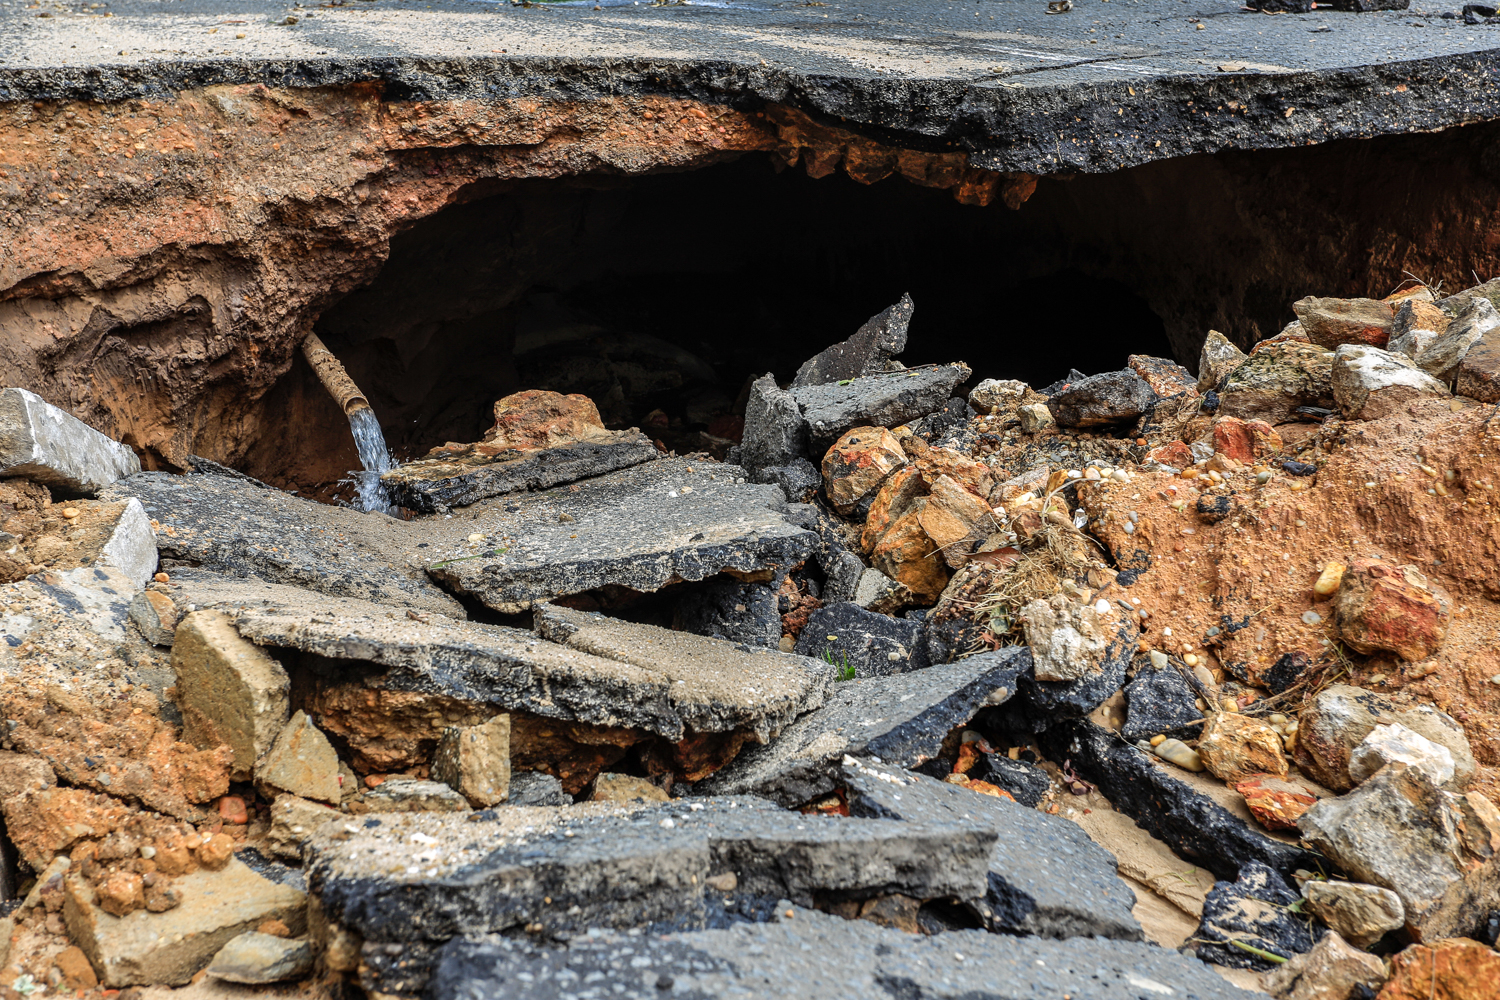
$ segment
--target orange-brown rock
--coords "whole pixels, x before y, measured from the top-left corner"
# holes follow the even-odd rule
[[[1270,830],[1295,830],[1297,818],[1318,801],[1318,797],[1306,788],[1282,776],[1268,775],[1256,775],[1233,784],[1234,789],[1242,795],[1251,814],[1263,826]]]
[[[587,396],[540,390],[527,390],[501,398],[494,405],[495,424],[474,448],[481,454],[491,457],[504,451],[546,449],[604,434],[605,428],[596,406]]]
[[[54,965],[61,977],[63,985],[72,990],[90,990],[98,985],[98,978],[83,951],[76,946],[68,946],[54,958]]]
[[[1144,355],[1130,355],[1127,359],[1127,367],[1136,372],[1159,397],[1169,397],[1184,393],[1197,393],[1197,379],[1185,368],[1171,360]]]
[[[917,517],[922,529],[941,551],[944,560],[949,567],[958,568],[966,563],[974,544],[996,531],[998,526],[987,504],[945,475],[939,475],[931,484],[931,492]]]
[[[1185,468],[1194,463],[1194,458],[1188,445],[1181,441],[1172,441],[1151,450],[1148,455],[1149,459],[1164,465],[1179,469]]]
[[[145,906],[145,894],[141,876],[133,872],[118,871],[110,875],[98,884],[97,889],[99,905],[105,912],[118,917],[122,917]]]
[[[928,501],[925,497],[916,500],[908,511],[891,523],[871,552],[873,566],[908,588],[919,600],[929,603],[936,600],[946,586],[949,576],[945,562],[937,546],[922,527],[921,516]]]
[[[1476,941],[1462,938],[1452,938],[1425,944],[1413,944],[1390,959],[1391,976],[1377,996],[1377,1000],[1494,1000],[1500,980],[1500,953]]]
[[[871,505],[860,539],[861,547],[866,554],[871,553],[892,523],[908,511],[917,498],[926,495],[927,487],[918,469],[910,465],[894,472],[882,485]]]
[[[1400,566],[1378,559],[1355,559],[1346,570],[1334,603],[1334,616],[1341,638],[1355,650],[1367,654],[1382,650],[1390,651],[1411,662],[1426,659],[1439,649],[1447,632],[1450,613],[1448,600],[1433,591],[1426,577],[1412,565]]]
[[[829,449],[822,460],[821,468],[828,499],[841,514],[852,513],[861,500],[877,491],[891,474],[907,464],[907,457],[896,437],[885,427],[856,427],[842,435]]]
[[[1395,311],[1389,302],[1362,298],[1344,299],[1308,297],[1294,303],[1293,307],[1303,330],[1312,343],[1332,349],[1342,344],[1363,344],[1384,349],[1389,338]]]
[[[25,862],[37,872],[56,854],[85,838],[102,838],[117,828],[132,811],[128,806],[110,797],[75,788],[47,788],[0,802],[5,820],[6,834]]]
[[[1279,734],[1267,724],[1249,716],[1228,712],[1215,713],[1204,729],[1197,748],[1200,757],[1209,771],[1227,783],[1243,781],[1259,774],[1268,774],[1284,779],[1288,772],[1288,764]]]
[[[931,446],[916,436],[903,437],[903,444],[929,489],[940,476],[946,476],[977,497],[987,501],[995,485],[993,471],[986,465],[948,448]]]
[[[195,851],[196,858],[203,868],[216,871],[225,867],[233,856],[235,845],[234,839],[222,831],[203,841]]]
[[[1212,433],[1215,452],[1232,458],[1241,463],[1248,463],[1277,454],[1283,449],[1283,442],[1281,437],[1270,424],[1262,420],[1244,420],[1234,417],[1223,417],[1214,422]]]

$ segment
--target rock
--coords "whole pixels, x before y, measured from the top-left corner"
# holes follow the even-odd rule
[[[1485,403],[1500,403],[1500,326],[1486,332],[1470,347],[1459,364],[1454,383],[1454,393]]]
[[[1184,770],[1197,773],[1207,769],[1198,751],[1190,747],[1184,742],[1175,738],[1167,738],[1152,748],[1152,752],[1162,759]]]
[[[122,917],[146,906],[141,874],[125,871],[118,871],[109,875],[97,884],[97,904],[102,911],[113,916]]]
[[[841,768],[851,816],[917,821],[940,827],[978,825],[998,834],[989,862],[987,890],[981,899],[967,901],[990,931],[1058,938],[1081,936],[1142,941],[1144,932],[1129,910],[1135,903],[1134,895],[1116,873],[1116,858],[1098,846],[1075,824],[1020,805],[887,765],[848,757]]]
[[[1224,878],[1234,878],[1247,863],[1257,862],[1286,875],[1300,868],[1316,869],[1320,856],[1261,832],[1215,801],[1196,782],[1207,781],[1222,789],[1216,780],[1197,778],[1168,765],[1155,763],[1151,757],[1122,741],[1111,731],[1086,720],[1060,720],[1038,734],[1039,749],[1051,760],[1070,761],[1076,772],[1097,786],[1118,812],[1122,812],[1180,856]]]
[[[232,576],[255,576],[268,581],[292,584],[330,595],[354,597],[402,607],[462,615],[461,605],[428,579],[416,557],[421,529],[416,522],[403,522],[289,496],[244,477],[204,474],[175,475],[163,472],[144,472],[120,481],[101,494],[106,499],[139,499],[147,515],[160,524],[156,542],[162,556]]]
[[[1397,308],[1389,341],[1385,348],[1391,352],[1414,358],[1449,327],[1451,316],[1436,304],[1408,299]]]
[[[1130,743],[1160,735],[1187,735],[1194,731],[1186,727],[1202,718],[1204,713],[1195,706],[1197,695],[1180,671],[1169,665],[1157,668],[1144,656],[1137,660],[1135,677],[1124,689],[1127,706],[1126,721],[1120,733]]]
[[[1336,406],[1332,391],[1332,372],[1333,352],[1319,346],[1295,341],[1284,341],[1261,348],[1224,378],[1219,392],[1221,415],[1263,420],[1273,425],[1295,421],[1299,406],[1330,408]]]
[[[1405,921],[1405,911],[1399,896],[1387,889],[1372,885],[1311,879],[1303,884],[1303,893],[1310,911],[1341,938],[1359,948],[1367,948],[1377,942],[1387,933],[1401,928]]]
[[[1288,959],[1311,950],[1314,941],[1307,926],[1285,908],[1298,903],[1299,897],[1276,872],[1260,862],[1249,862],[1241,870],[1237,881],[1218,881],[1205,899],[1201,921],[1195,936],[1195,952],[1201,960],[1223,966],[1264,970],[1276,967],[1276,963],[1228,942],[1236,942]]]
[[[0,389],[0,477],[25,477],[68,494],[93,494],[123,478],[140,472],[140,462],[130,448],[112,440],[65,411],[24,388]]]
[[[1199,392],[1216,391],[1227,376],[1247,360],[1247,355],[1220,333],[1211,330],[1207,335],[1200,353],[1197,388]]]
[[[978,413],[987,415],[1006,412],[1021,405],[1032,391],[1027,383],[1017,380],[984,379],[968,394],[967,401]]]
[[[66,891],[63,914],[71,940],[84,950],[102,983],[111,989],[132,985],[185,985],[227,942],[269,920],[279,920],[297,932],[304,926],[305,897],[301,891],[267,881],[236,860],[220,871],[201,870],[174,878],[173,885],[182,899],[178,906],[161,914],[139,910],[121,918],[101,911],[95,890],[81,875],[71,874],[64,880]]]
[[[753,382],[747,402],[740,454],[740,461],[752,474],[771,467],[785,466],[800,458],[805,459],[808,443],[808,427],[801,411],[791,393],[778,387],[773,375],[768,373]]]
[[[772,575],[805,560],[812,552],[816,537],[786,520],[787,502],[778,487],[744,482],[744,471],[732,466],[667,458],[591,479],[576,487],[512,497],[504,507],[491,500],[457,530],[461,538],[476,533],[487,541],[450,549],[432,560],[428,570],[435,578],[503,613],[519,613],[539,602],[613,585],[651,593],[671,583],[702,580],[722,572]],[[505,546],[487,539],[507,539]]]
[[[832,345],[810,359],[800,367],[791,385],[793,389],[811,385],[819,385],[871,375],[891,370],[893,359],[904,351],[907,341],[907,331],[915,308],[909,294],[904,294],[898,302],[867,320],[848,340]]]
[[[249,781],[257,761],[269,750],[288,718],[289,677],[282,666],[236,632],[229,618],[219,611],[206,610],[189,613],[177,628],[171,663],[176,676],[176,702],[183,715],[183,739],[203,749],[225,744],[233,751],[232,781]]]
[[[1419,926],[1425,913],[1439,902],[1450,886],[1464,878],[1465,860],[1458,830],[1461,815],[1449,798],[1419,769],[1395,765],[1384,768],[1349,794],[1321,801],[1303,814],[1297,825],[1303,838],[1356,880],[1393,890],[1401,899],[1408,923]]]
[[[865,610],[852,603],[840,602],[825,605],[812,613],[798,638],[796,649],[797,654],[828,661],[842,680],[890,674],[925,668],[928,664],[921,638],[921,622],[897,619]]]
[[[511,775],[508,800],[509,804],[517,806],[556,806],[571,805],[574,801],[563,789],[561,782],[555,776],[538,772],[521,772],[513,771]]]
[[[1207,769],[1226,783],[1242,782],[1255,775],[1267,774],[1284,779],[1288,772],[1288,762],[1284,754],[1281,736],[1268,725],[1256,719],[1236,713],[1219,712],[1212,715],[1200,738],[1197,750]]]
[[[1446,635],[1451,608],[1447,599],[1432,590],[1425,576],[1413,566],[1400,566],[1378,559],[1353,559],[1344,574],[1334,604],[1334,620],[1344,641],[1357,651],[1368,655],[1379,650],[1388,650],[1411,662],[1419,661],[1432,655],[1441,645]]]
[[[955,569],[966,563],[974,547],[996,531],[998,523],[987,503],[946,475],[939,475],[930,484],[930,493],[918,514],[918,524],[939,549],[946,564]]]
[[[501,714],[478,726],[455,726],[445,730],[434,757],[431,773],[434,779],[445,783],[461,794],[477,809],[495,805],[507,798],[510,780],[510,716]]]
[[[328,739],[311,721],[304,711],[298,710],[281,729],[270,749],[255,768],[255,780],[269,798],[274,798],[278,792],[287,792],[297,796],[334,804],[340,803],[341,791],[338,757]]]
[[[1295,830],[1297,822],[1303,813],[1319,800],[1320,796],[1315,790],[1298,781],[1262,775],[1251,777],[1233,784],[1234,789],[1242,795],[1252,816],[1268,830]]]
[[[1471,348],[1490,332],[1500,327],[1500,313],[1488,298],[1475,297],[1455,313],[1454,318],[1445,331],[1431,341],[1414,359],[1420,368],[1444,383],[1451,384],[1455,379],[1459,366]]]
[[[631,802],[669,802],[670,797],[664,789],[643,778],[622,774],[606,772],[600,774],[595,780],[595,788],[588,800],[596,802],[626,803]]]
[[[745,582],[726,575],[708,580],[684,593],[673,609],[673,629],[729,642],[771,649],[777,648],[782,632],[776,592],[769,583],[755,581]]]
[[[818,539],[812,556],[825,578],[821,598],[828,600],[848,600],[852,598],[860,577],[867,568],[863,560],[850,549],[843,522],[821,507],[810,504],[789,504],[787,519],[816,534]],[[898,472],[892,479],[905,474]]]
[[[1049,406],[1043,403],[1023,405],[1018,409],[1021,431],[1027,434],[1037,434],[1055,427],[1057,423]]]
[[[939,548],[923,528],[921,518],[928,502],[928,497],[920,496],[915,499],[907,510],[891,522],[870,551],[871,564],[877,569],[906,588],[922,603],[934,602],[940,596],[949,579],[946,561],[939,557]]]
[[[1421,769],[1433,783],[1439,786],[1449,785],[1454,775],[1454,762],[1452,753],[1446,748],[1427,739],[1398,723],[1376,725],[1351,752],[1349,758],[1349,777],[1357,784],[1363,782],[1388,764],[1397,763]]]
[[[857,606],[885,616],[893,615],[912,607],[917,603],[916,597],[908,588],[875,569],[865,568],[859,576],[851,602]]]
[[[1386,979],[1385,965],[1378,957],[1350,946],[1337,933],[1325,934],[1310,951],[1294,957],[1265,975],[1263,979],[1268,991],[1279,1000],[1353,1000],[1374,995]]]
[[[448,444],[431,450],[425,458],[409,462],[381,476],[381,483],[393,503],[423,513],[430,513],[521,490],[540,490],[621,469],[657,458],[659,454],[650,438],[638,429],[607,431],[594,404],[587,396],[539,390],[528,390],[505,397],[494,404],[495,424],[478,444]]]
[[[32,791],[41,791],[56,786],[56,777],[50,765],[40,757],[0,750],[0,802],[8,801]]]
[[[954,363],[855,378],[843,384],[807,385],[792,389],[791,393],[809,428],[810,445],[815,454],[823,452],[847,430],[861,426],[894,427],[942,408],[957,385],[967,380],[971,372],[965,364]]]
[[[131,601],[128,612],[131,619],[137,625],[146,641],[157,646],[172,646],[175,640],[175,630],[179,617],[175,604],[164,594],[150,589],[135,595]]]
[[[59,953],[53,961],[56,969],[61,976],[63,986],[73,990],[91,990],[99,985],[98,978],[83,951],[76,946],[69,946]]]
[[[210,976],[231,982],[246,984],[266,984],[307,977],[314,969],[314,953],[307,939],[290,939],[252,931],[231,939],[213,958],[207,969]]]
[[[1427,396],[1449,396],[1448,386],[1427,373],[1406,357],[1371,347],[1345,344],[1335,352],[1331,377],[1333,395],[1341,413],[1348,419],[1373,420],[1400,411],[1413,401]]]
[[[635,928],[662,921],[679,928],[702,927],[708,921],[710,900],[722,907],[723,893],[705,894],[707,879],[729,871],[736,875],[735,899],[753,905],[783,899],[804,903],[823,898],[863,900],[893,892],[923,900],[947,897],[972,898],[983,895],[995,834],[979,827],[805,815],[775,809],[753,799],[703,799],[629,807],[601,804],[557,810],[506,808],[471,816],[421,815],[379,817],[380,823],[320,830],[308,845],[308,870],[322,916],[331,924],[362,937],[361,985],[371,993],[421,993],[438,947],[447,939],[530,927],[554,935],[599,928]]]
[[[1461,833],[1467,849],[1478,858],[1488,859],[1500,853],[1500,812],[1488,797],[1477,791],[1471,791],[1464,794],[1461,801],[1456,803],[1463,817]]]
[[[865,510],[883,482],[897,469],[907,464],[907,457],[894,435],[883,427],[857,427],[842,435],[827,452],[822,461],[822,476],[829,501],[841,514],[850,515],[864,502]]]
[[[817,467],[805,458],[799,457],[784,465],[766,467],[748,471],[748,478],[754,483],[768,483],[778,485],[791,503],[810,503],[823,484],[823,478]]]
[[[1169,359],[1140,355],[1130,355],[1127,359],[1127,367],[1145,380],[1156,396],[1165,398],[1196,390],[1196,379],[1186,368]]]
[[[756,794],[770,799],[787,808],[795,808],[832,792],[839,780],[837,768],[844,755],[871,757],[908,769],[937,756],[949,731],[970,721],[981,708],[1005,703],[1015,691],[1020,676],[1031,664],[1024,647],[980,654],[958,662],[907,673],[856,680],[839,685],[825,706],[800,718],[771,743],[746,749],[734,762],[693,788],[694,795]]]
[[[363,811],[373,813],[465,813],[469,811],[469,804],[462,795],[443,782],[397,776],[389,778],[364,793],[360,801]]]
[[[1194,463],[1195,459],[1188,445],[1180,441],[1172,441],[1151,450],[1147,456],[1148,460],[1162,466],[1169,467],[1175,471],[1179,471]]]
[[[1214,422],[1212,433],[1214,452],[1247,464],[1275,455],[1283,449],[1283,442],[1280,436],[1270,424],[1260,420],[1245,421],[1235,417],[1221,417]]]
[[[1379,993],[1379,1000],[1433,1000],[1436,996],[1448,1000],[1486,1000],[1493,995],[1494,984],[1500,980],[1500,953],[1476,941],[1460,939],[1436,941],[1430,945],[1414,944],[1391,958],[1391,976]]]
[[[1058,425],[1067,428],[1085,428],[1134,422],[1155,403],[1157,397],[1146,380],[1134,371],[1127,369],[1093,376],[1071,383],[1067,389],[1049,399],[1047,405]]]
[[[271,806],[271,825],[267,839],[268,849],[277,856],[301,862],[302,844],[319,825],[344,815],[338,810],[294,795],[284,793],[277,796]]]
[[[545,997],[551,984],[562,981],[609,981],[620,1000],[646,1000],[672,990],[706,1000],[736,997],[816,997],[820,1000],[864,1000],[891,994],[926,998],[973,997],[1014,1000],[1071,996],[1093,1000],[1189,997],[1199,1000],[1250,1000],[1261,995],[1236,988],[1193,959],[1141,942],[1075,939],[1062,941],[963,931],[928,936],[777,904],[767,923],[740,923],[719,929],[644,937],[607,934],[577,937],[558,950],[539,948],[528,939],[499,936],[453,941],[445,948],[430,990],[433,996],[486,996]],[[629,949],[632,965],[628,972],[619,968],[622,949]]]
[[[1475,772],[1475,761],[1463,729],[1455,719],[1432,707],[1424,705],[1404,710],[1384,696],[1347,685],[1332,685],[1318,694],[1300,715],[1294,758],[1298,766],[1321,784],[1338,792],[1348,791],[1356,784],[1349,772],[1350,753],[1379,725],[1397,723],[1450,750],[1455,765],[1454,783],[1457,788],[1465,788]]]
[[[1023,685],[1027,702],[1044,718],[1055,716],[1079,717],[1091,711],[1123,685],[1125,672],[1132,659],[1139,634],[1138,624],[1117,605],[1104,599],[1091,603],[1080,603],[1061,593],[1047,600],[1032,601],[1021,609],[1025,635],[1036,669]]]
[[[1389,339],[1394,320],[1394,309],[1390,303],[1366,298],[1344,299],[1308,297],[1293,303],[1293,309],[1304,332],[1312,343],[1332,350],[1342,345],[1356,345],[1384,348]]]
[[[894,522],[910,511],[917,500],[927,495],[928,489],[924,478],[915,466],[910,465],[896,471],[885,480],[870,503],[860,538],[860,548],[867,553],[872,552]]]

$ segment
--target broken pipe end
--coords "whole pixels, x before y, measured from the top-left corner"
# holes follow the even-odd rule
[[[309,333],[302,343],[302,352],[322,383],[347,416],[361,409],[370,409],[370,403],[347,373],[342,364],[326,347],[316,334]]]

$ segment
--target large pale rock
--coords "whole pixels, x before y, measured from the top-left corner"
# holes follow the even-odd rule
[[[235,859],[219,871],[201,870],[175,878],[173,884],[181,899],[179,906],[159,914],[140,909],[122,918],[103,912],[93,886],[80,874],[66,877],[63,915],[72,941],[81,947],[105,986],[115,988],[133,985],[181,985],[190,981],[230,940],[270,920],[280,920],[296,933],[305,928],[305,895],[298,890],[269,881]]]
[[[887,478],[898,469],[907,464],[907,457],[894,435],[884,427],[857,427],[843,434],[822,458],[822,474],[828,499],[839,512],[847,515],[856,510],[862,500],[873,497]]]
[[[1266,774],[1284,778],[1288,772],[1288,762],[1285,756],[1280,735],[1268,725],[1256,719],[1236,713],[1216,713],[1204,729],[1197,749],[1202,761],[1209,771],[1222,780],[1230,783],[1244,781],[1256,775]]]
[[[1389,889],[1367,884],[1310,879],[1303,885],[1303,894],[1312,913],[1345,940],[1360,948],[1369,947],[1390,931],[1401,928],[1405,921],[1405,910],[1400,897]]]
[[[432,766],[433,779],[445,783],[461,794],[476,808],[492,807],[507,798],[510,780],[510,717],[502,713],[480,725],[450,727],[445,731],[436,751]]]
[[[1245,419],[1261,419],[1273,425],[1297,420],[1297,407],[1304,406],[1331,408],[1335,405],[1331,382],[1333,352],[1317,345],[1290,340],[1263,346],[1243,363],[1232,370],[1220,383],[1220,414]]]
[[[1127,367],[1142,378],[1156,395],[1164,398],[1195,390],[1196,380],[1186,368],[1169,359],[1143,355],[1130,355],[1127,359]]]
[[[1293,309],[1303,330],[1313,344],[1332,349],[1345,345],[1355,344],[1383,348],[1388,341],[1394,319],[1394,309],[1390,303],[1366,298],[1347,299],[1308,297],[1293,303]]]
[[[1455,765],[1454,785],[1464,788],[1475,773],[1475,762],[1468,740],[1459,722],[1427,704],[1403,710],[1385,696],[1347,685],[1333,685],[1318,694],[1300,715],[1294,758],[1298,766],[1321,784],[1335,791],[1347,791],[1356,785],[1350,771],[1350,753],[1380,724],[1398,723],[1449,750]]]
[[[132,449],[113,440],[28,390],[17,388],[0,389],[0,476],[23,476],[65,492],[94,493],[125,477],[140,472],[140,464]]]
[[[1368,996],[1382,985],[1386,977],[1384,964],[1380,958],[1351,946],[1335,933],[1325,935],[1309,952],[1294,957],[1284,964],[1265,974],[1263,981],[1268,991],[1279,1000],[1352,1000],[1359,996]]]
[[[1111,644],[1115,639],[1121,617],[1120,609],[1107,600],[1083,604],[1062,593],[1047,599],[1037,599],[1027,604],[1022,610],[1026,638],[1035,663],[1035,678],[1040,681],[1076,681],[1101,672]]]
[[[1447,599],[1434,591],[1424,575],[1413,566],[1400,566],[1378,559],[1354,559],[1344,573],[1334,603],[1334,620],[1344,641],[1357,651],[1368,655],[1379,650],[1394,652],[1404,660],[1415,662],[1432,655],[1442,644],[1449,624],[1450,605]]]
[[[1487,403],[1500,403],[1500,327],[1487,331],[1466,353],[1459,365],[1455,379],[1454,390],[1456,394]]]
[[[1357,783],[1362,783],[1386,765],[1396,763],[1418,768],[1424,772],[1433,783],[1442,786],[1449,784],[1454,776],[1453,754],[1446,748],[1397,723],[1377,725],[1350,753],[1349,768],[1350,777]]]
[[[984,379],[969,393],[968,402],[976,411],[982,414],[1002,413],[1021,405],[1032,392],[1031,388],[1027,383],[1017,380]]]
[[[1048,406],[1044,403],[1022,405],[1018,410],[1018,414],[1022,432],[1028,434],[1036,434],[1055,427],[1057,422]]]
[[[338,756],[325,735],[314,725],[305,712],[298,710],[282,728],[269,751],[254,769],[256,782],[271,793],[283,792],[328,803],[339,803],[341,796]]]
[[[1201,392],[1216,391],[1223,379],[1247,360],[1248,356],[1221,333],[1211,330],[1207,335],[1200,353],[1197,389]]]
[[[261,649],[240,636],[227,616],[215,610],[201,610],[186,615],[176,629],[171,663],[177,677],[177,703],[183,715],[185,740],[203,749],[226,744],[234,751],[231,780],[244,781],[251,777],[256,762],[267,753],[287,720],[290,682],[285,669]]]
[[[1365,420],[1377,419],[1395,413],[1414,400],[1425,397],[1450,395],[1447,386],[1404,356],[1363,345],[1344,344],[1335,351],[1331,377],[1332,391],[1341,413],[1347,418]]]
[[[1474,297],[1460,310],[1445,331],[1431,341],[1414,359],[1417,365],[1443,382],[1451,383],[1457,374],[1459,366],[1471,348],[1491,331],[1500,328],[1500,313],[1488,298]]]
[[[1440,307],[1431,303],[1408,299],[1397,309],[1387,350],[1413,359],[1418,355],[1449,326],[1452,317]]]
[[[792,388],[831,383],[879,373],[901,366],[893,364],[893,359],[906,348],[908,326],[915,309],[910,294],[904,294],[898,302],[869,319],[847,340],[830,346],[803,364],[790,384]]]

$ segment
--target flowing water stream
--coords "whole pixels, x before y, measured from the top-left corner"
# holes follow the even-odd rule
[[[358,485],[357,504],[359,509],[368,512],[388,512],[392,508],[379,479],[381,474],[389,471],[395,466],[373,409],[362,405],[348,414],[352,433],[364,471],[354,473]]]

